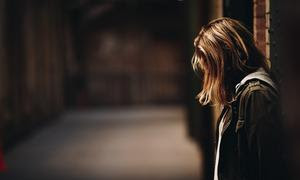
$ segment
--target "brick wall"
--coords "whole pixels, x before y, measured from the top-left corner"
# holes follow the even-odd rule
[[[269,54],[269,28],[270,20],[269,16],[270,12],[269,4],[269,0],[253,0],[254,7],[253,8],[254,12],[253,13],[253,28],[254,36],[256,43],[260,50],[261,50],[268,60],[269,60],[270,55]]]

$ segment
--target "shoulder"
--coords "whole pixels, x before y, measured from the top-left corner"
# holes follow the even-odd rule
[[[254,127],[258,127],[257,124],[263,124],[267,123],[272,124],[279,116],[280,110],[280,103],[278,93],[274,88],[269,85],[264,83],[259,80],[254,80],[248,83],[244,87],[240,96],[238,104],[239,104],[238,109],[239,107],[238,119],[244,120],[247,128]]]
[[[254,100],[256,99],[260,99],[268,101],[277,101],[279,97],[279,92],[277,88],[278,87],[274,87],[269,84],[265,82],[260,80],[255,79],[246,83],[243,89],[241,90],[240,95],[240,100],[247,102],[250,99]]]
[[[252,80],[248,82],[247,82],[241,91],[238,99],[239,116],[244,117],[249,116],[250,113],[252,117],[256,116],[260,116],[264,114],[267,114],[269,110],[270,112],[279,108],[279,98],[278,91],[270,85],[260,80]]]

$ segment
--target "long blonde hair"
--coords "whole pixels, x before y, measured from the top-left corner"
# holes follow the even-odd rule
[[[194,41],[195,51],[192,61],[192,66],[195,72],[199,73],[203,79],[202,91],[197,96],[201,104],[205,105],[211,102],[217,104],[228,105],[233,100],[234,94],[234,83],[240,78],[256,70],[261,67],[268,71],[269,69],[266,60],[255,44],[252,33],[247,30],[239,21],[228,18],[220,18],[210,22],[210,23],[203,27],[197,36]]]

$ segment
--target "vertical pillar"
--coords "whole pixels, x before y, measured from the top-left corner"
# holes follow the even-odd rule
[[[200,106],[199,102],[195,98],[197,94],[200,90],[201,81],[195,76],[193,70],[192,72],[191,64],[187,63],[189,71],[188,74],[188,110],[188,121],[189,131],[192,138],[195,139],[199,146],[200,151],[202,154],[203,162],[203,166],[201,171],[203,175],[203,179],[209,180],[213,178],[213,158],[214,154],[213,143],[213,133],[212,124],[213,124],[211,108],[208,106],[204,107]],[[209,20],[209,12],[210,6],[209,1],[203,0],[188,1],[187,12],[189,35],[187,44],[187,57],[191,59],[193,55],[194,51],[193,42],[194,38],[196,37],[200,30],[201,26],[207,24]]]
[[[277,0],[270,0],[271,10],[271,42],[271,56],[278,60],[278,64],[283,75],[281,77],[281,90],[282,106],[284,114],[284,125],[286,128],[286,132],[288,136],[287,140],[289,149],[288,155],[290,159],[290,170],[293,176],[292,180],[296,180],[300,179],[300,158],[299,154],[300,150],[300,143],[299,139],[300,135],[300,113],[299,109],[300,95],[300,78],[299,80],[300,73],[299,69],[300,65],[300,59],[299,55],[300,49],[299,45],[300,39],[300,23],[299,25],[300,18],[299,9],[300,5],[300,1],[290,0],[283,1]]]

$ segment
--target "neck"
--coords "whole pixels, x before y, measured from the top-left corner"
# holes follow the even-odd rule
[[[227,82],[227,86],[230,91],[230,93],[234,93],[235,92],[235,88],[238,83],[240,83],[243,78],[249,74],[250,73],[240,72],[236,72],[238,71],[229,73],[228,79]]]

